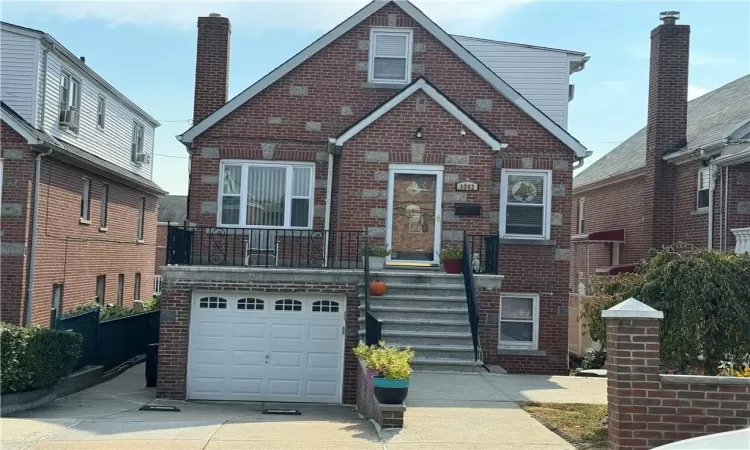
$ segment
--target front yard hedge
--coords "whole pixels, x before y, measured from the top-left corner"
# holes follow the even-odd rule
[[[60,331],[34,327],[26,328],[0,322],[0,391],[4,393],[22,392],[52,387],[60,380],[71,373],[80,355],[82,339],[80,334],[68,331]]]

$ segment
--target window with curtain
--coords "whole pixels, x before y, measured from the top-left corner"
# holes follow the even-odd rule
[[[219,225],[254,228],[298,228],[305,229],[312,227],[314,168],[313,164],[271,164],[248,162],[228,162],[222,165],[221,195]]]
[[[708,208],[709,204],[710,186],[710,167],[702,167],[698,173],[697,196],[697,209],[701,209]]]
[[[369,72],[369,82],[398,83],[408,83],[411,78],[411,61],[412,31],[408,29],[375,29],[371,29]]]
[[[500,233],[501,237],[530,239],[549,239],[551,214],[550,210],[551,194],[550,175],[549,171],[517,170],[503,170],[502,175],[501,208],[501,226]]]

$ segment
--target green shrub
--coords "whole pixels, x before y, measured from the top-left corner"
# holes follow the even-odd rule
[[[580,368],[581,370],[594,369],[599,369],[603,368],[606,362],[607,356],[606,352],[599,350],[598,351],[591,348],[588,348],[581,362]]]
[[[68,331],[60,331],[34,327],[25,328],[3,323],[0,327],[0,383],[2,393],[22,392],[52,387],[61,379],[71,373],[80,355],[82,339],[80,334]]]
[[[750,256],[695,249],[684,245],[668,247],[653,253],[650,258],[640,264],[637,273],[620,275],[611,279],[598,279],[594,284],[595,300],[584,307],[583,315],[586,319],[589,333],[593,339],[606,343],[605,323],[601,316],[601,311],[632,297],[664,313],[660,336],[662,361],[666,364],[674,365],[681,374],[692,368],[698,368],[706,374],[715,375],[722,361],[736,363],[750,351]]]
[[[396,347],[388,346],[381,340],[377,347],[372,347],[369,360],[372,365],[372,369],[378,370],[384,378],[391,379],[409,379],[412,373],[411,364],[415,354],[413,350],[409,347],[402,349]]]
[[[59,318],[63,318],[75,316],[90,312],[100,308],[100,306],[95,300],[90,302],[83,304],[78,305],[72,308],[66,310],[62,312],[59,316]]]
[[[441,250],[440,255],[440,260],[459,260],[463,258],[463,249],[459,247],[446,247]]]
[[[107,305],[102,307],[97,303],[88,303],[74,307],[63,312],[61,318],[74,316],[100,309],[99,321],[103,321],[115,319],[143,313],[153,311],[160,309],[160,296],[155,296],[150,300],[144,301],[142,307],[111,306]]]
[[[374,257],[386,257],[391,254],[391,252],[387,247],[383,246],[368,246],[368,255]]]

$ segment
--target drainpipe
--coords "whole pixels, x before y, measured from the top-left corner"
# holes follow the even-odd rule
[[[326,205],[325,212],[325,222],[324,227],[325,237],[324,260],[324,266],[327,267],[328,263],[329,242],[330,236],[331,205],[332,197],[333,169],[334,161],[334,157],[333,153],[329,151],[328,156],[327,179]]]
[[[575,158],[575,162],[572,167],[573,170],[580,168],[583,164],[585,158],[590,157],[593,153],[593,151],[586,151],[586,152],[585,156]]]
[[[709,164],[709,178],[710,182],[709,191],[708,223],[708,244],[707,246],[709,250],[713,250],[713,242],[714,200],[714,195],[716,187],[716,176],[717,174],[714,169],[715,166],[713,164]]]
[[[727,252],[727,245],[729,237],[729,233],[725,233],[728,231],[728,220],[729,192],[728,188],[729,174],[730,166],[726,166],[724,172],[724,201],[723,210],[724,223],[722,228],[723,238],[723,250]]]
[[[26,313],[25,322],[26,326],[32,326],[32,308],[35,262],[37,238],[39,203],[39,196],[41,173],[41,157],[50,155],[54,149],[50,148],[46,152],[37,154],[35,166],[34,198],[31,229],[31,244],[27,275],[26,308]]]

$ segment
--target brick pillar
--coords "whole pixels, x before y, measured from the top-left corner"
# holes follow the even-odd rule
[[[602,317],[606,319],[608,416],[609,450],[632,449],[647,449],[647,438],[660,432],[647,429],[649,420],[647,416],[649,401],[647,389],[659,389],[660,346],[659,341],[659,320],[663,318],[663,313],[652,308],[635,299],[631,298],[602,313]],[[661,401],[656,399],[657,405]]]

